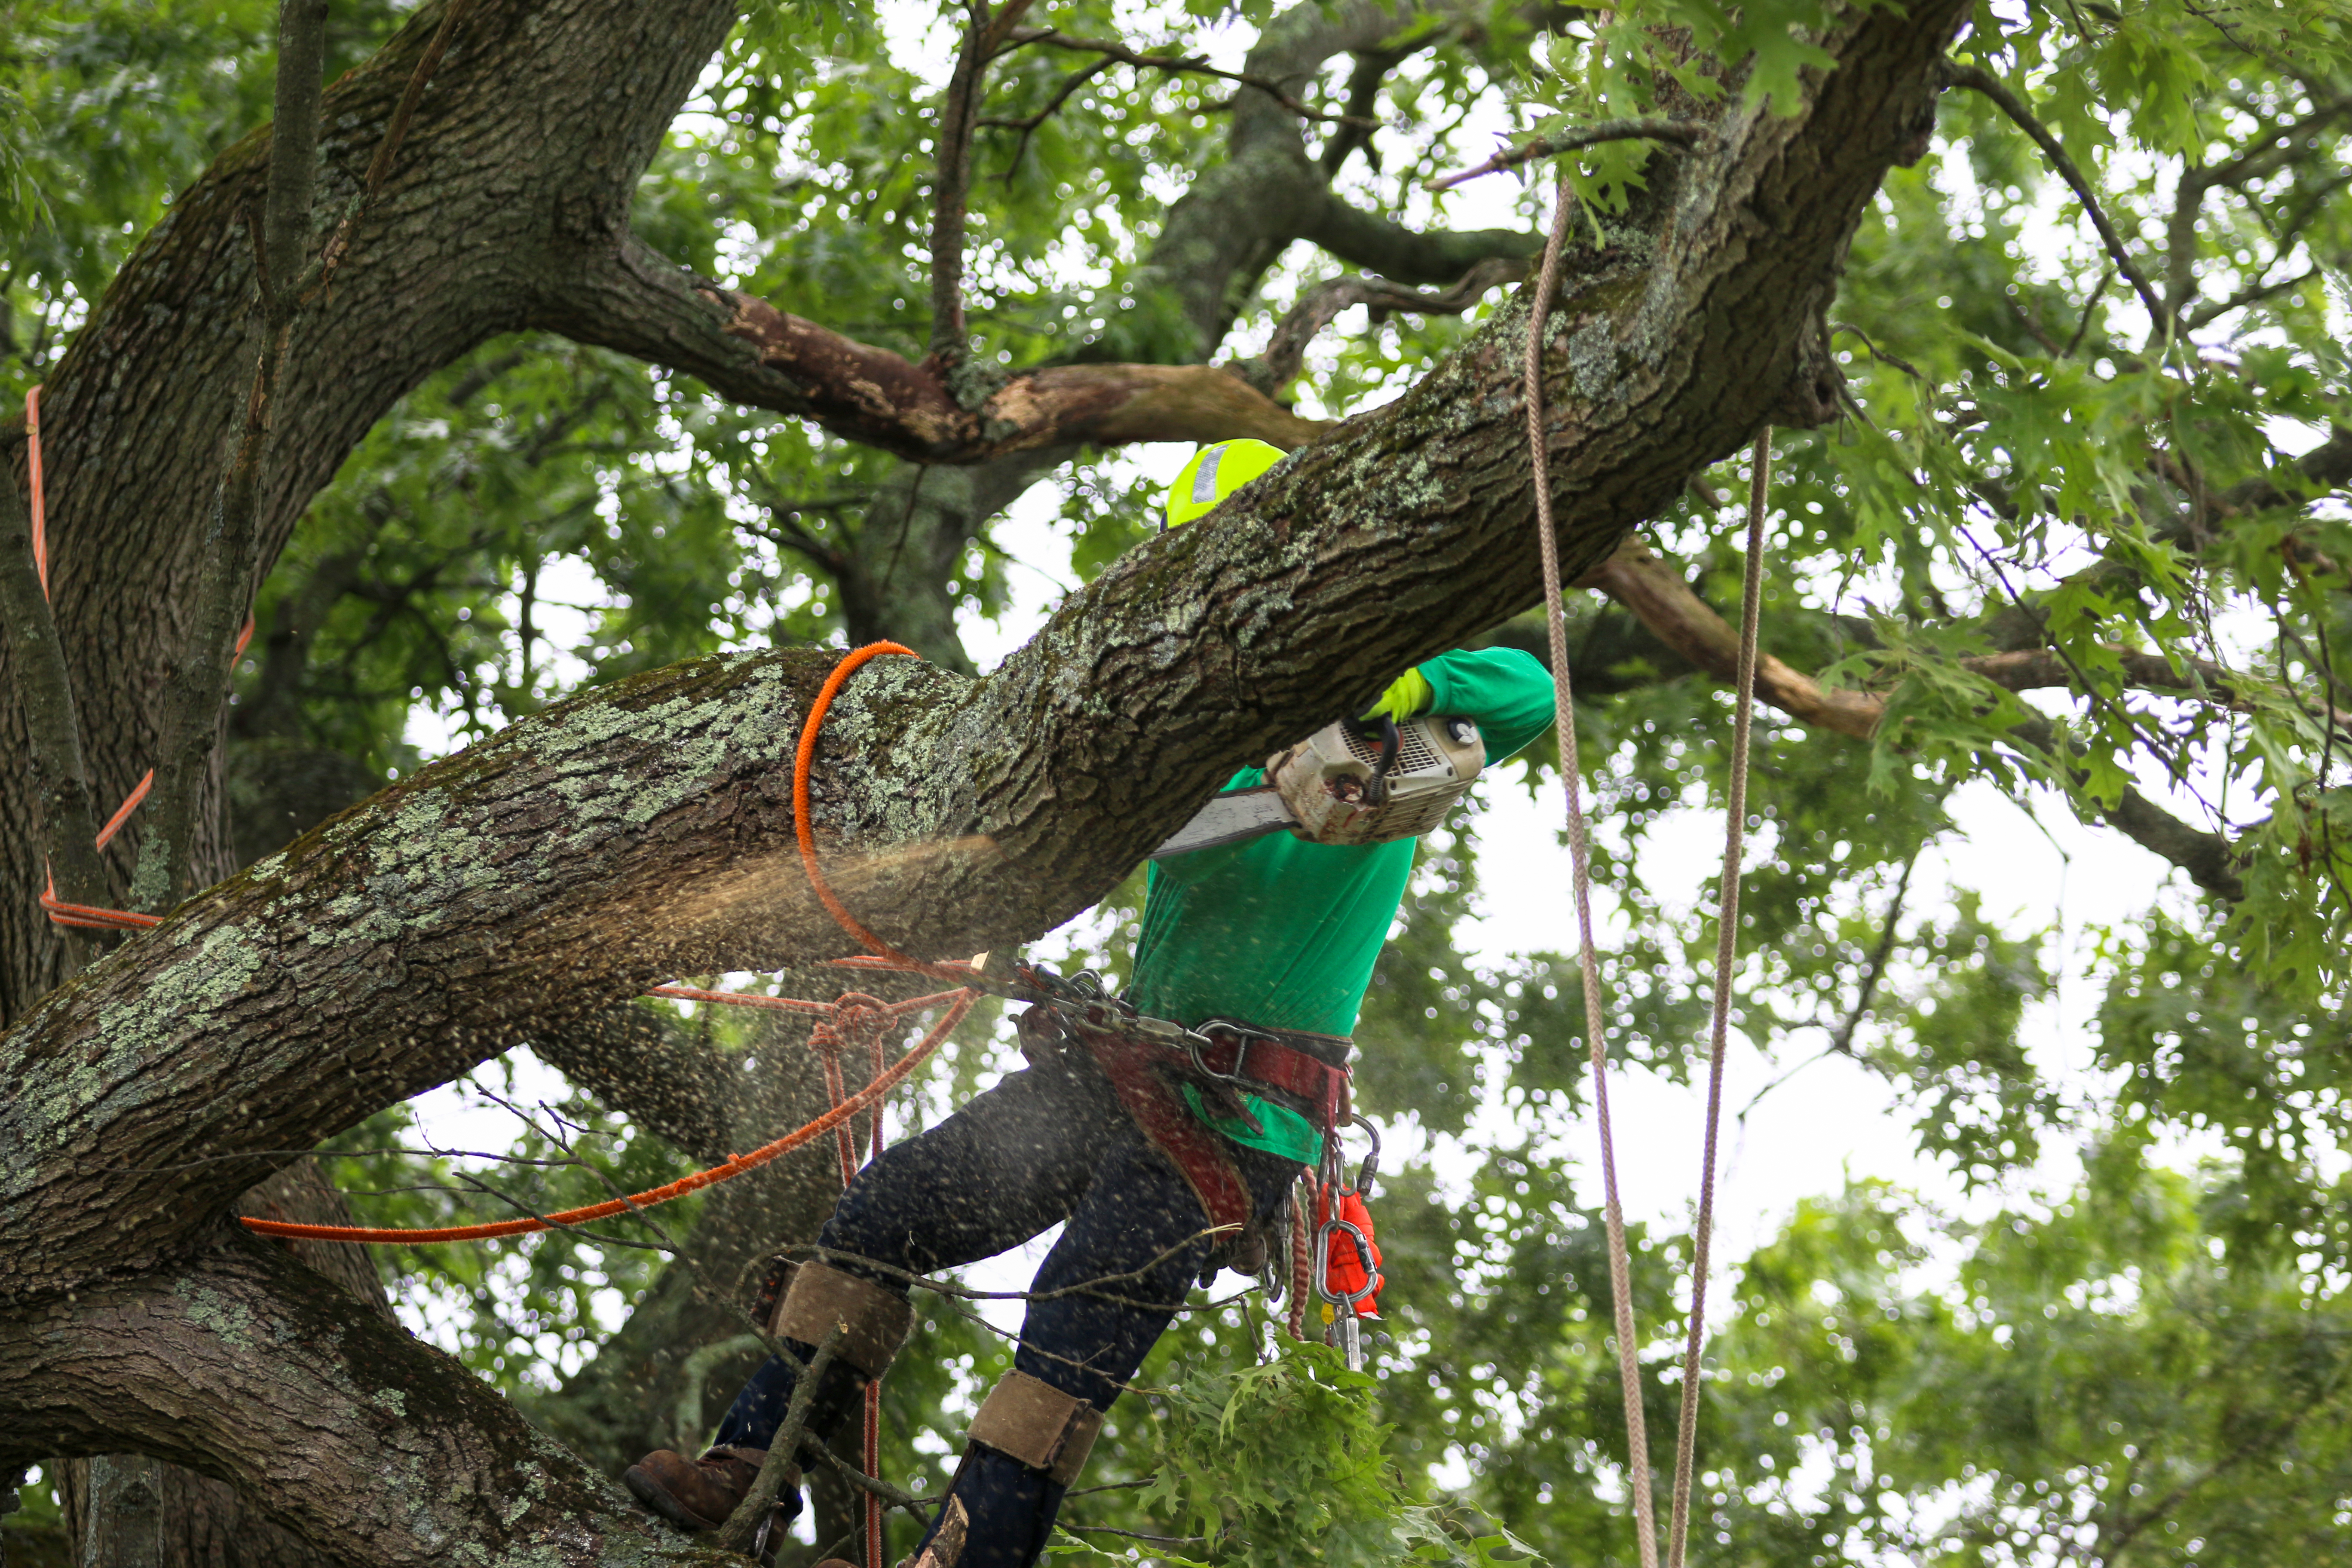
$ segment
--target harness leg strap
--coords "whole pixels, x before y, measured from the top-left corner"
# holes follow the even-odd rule
[[[1104,1413],[1086,1401],[1065,1393],[1033,1376],[1015,1371],[1007,1373],[989,1393],[971,1423],[969,1440],[1003,1454],[1066,1488],[1078,1477],[1104,1421]]]
[[[885,1372],[911,1331],[914,1310],[903,1297],[866,1279],[817,1260],[798,1267],[777,1310],[774,1330],[777,1335],[808,1344],[820,1344],[836,1325],[846,1330],[836,1358],[868,1380]]]

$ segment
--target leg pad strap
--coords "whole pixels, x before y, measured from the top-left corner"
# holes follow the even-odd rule
[[[776,1314],[775,1333],[811,1345],[820,1344],[837,1325],[846,1330],[836,1357],[870,1380],[885,1371],[911,1331],[914,1311],[904,1297],[861,1278],[816,1260],[798,1267]]]
[[[1000,1380],[982,1403],[968,1433],[971,1441],[996,1450],[1066,1487],[1077,1478],[1104,1421],[1104,1414],[1087,1402],[1066,1394],[1036,1378],[1015,1371]]]

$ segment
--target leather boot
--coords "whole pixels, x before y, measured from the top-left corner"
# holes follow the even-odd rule
[[[689,1530],[712,1530],[723,1523],[750,1491],[765,1457],[765,1450],[747,1447],[715,1447],[695,1461],[669,1450],[656,1450],[627,1469],[623,1478],[630,1491],[644,1504],[665,1518]],[[787,1469],[784,1491],[797,1490],[798,1470]],[[780,1492],[780,1503],[794,1501]]]

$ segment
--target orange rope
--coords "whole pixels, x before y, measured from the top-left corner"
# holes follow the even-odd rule
[[[809,776],[822,720],[847,678],[870,659],[887,653],[917,657],[913,650],[893,642],[883,641],[863,646],[845,656],[828,675],[806,716],[796,751],[793,778],[793,805],[796,836],[804,870],[822,904],[842,927],[875,954],[908,965],[920,963],[898,951],[855,918],[831,889],[823,874],[816,853],[810,816]]]
[[[805,1015],[824,1015],[830,1013],[833,1005],[807,1000],[752,994],[713,991],[677,985],[654,987],[643,994],[668,998],[782,1011]]]
[[[26,414],[29,474],[31,492],[30,506],[32,550],[45,601],[49,595],[45,522],[44,476],[38,411],[40,384],[34,384],[26,395]]]
[[[975,994],[959,994],[924,1038],[866,1086],[814,1121],[744,1155],[648,1191],[548,1215],[463,1226],[429,1228],[352,1227],[306,1225],[247,1218],[242,1223],[256,1233],[283,1238],[381,1244],[442,1242],[504,1237],[586,1223],[670,1201],[761,1166],[824,1134],[878,1100],[938,1049],[976,1000]],[[918,1004],[898,1004],[893,1012],[909,1010]]]

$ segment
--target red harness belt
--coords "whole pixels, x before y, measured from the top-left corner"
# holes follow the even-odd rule
[[[1023,1019],[1024,1040],[1063,1023],[1105,1072],[1128,1114],[1185,1177],[1214,1227],[1237,1233],[1252,1220],[1255,1205],[1224,1139],[1197,1119],[1179,1089],[1185,1083],[1230,1095],[1234,1088],[1268,1089],[1295,1097],[1313,1108],[1327,1140],[1349,1114],[1349,1073],[1265,1033],[1225,1024],[1207,1025],[1198,1033],[1211,1043],[1195,1051],[1183,1030],[1166,1021],[1129,1014],[1108,1003],[1093,1003],[1075,1016],[1037,1008]]]

